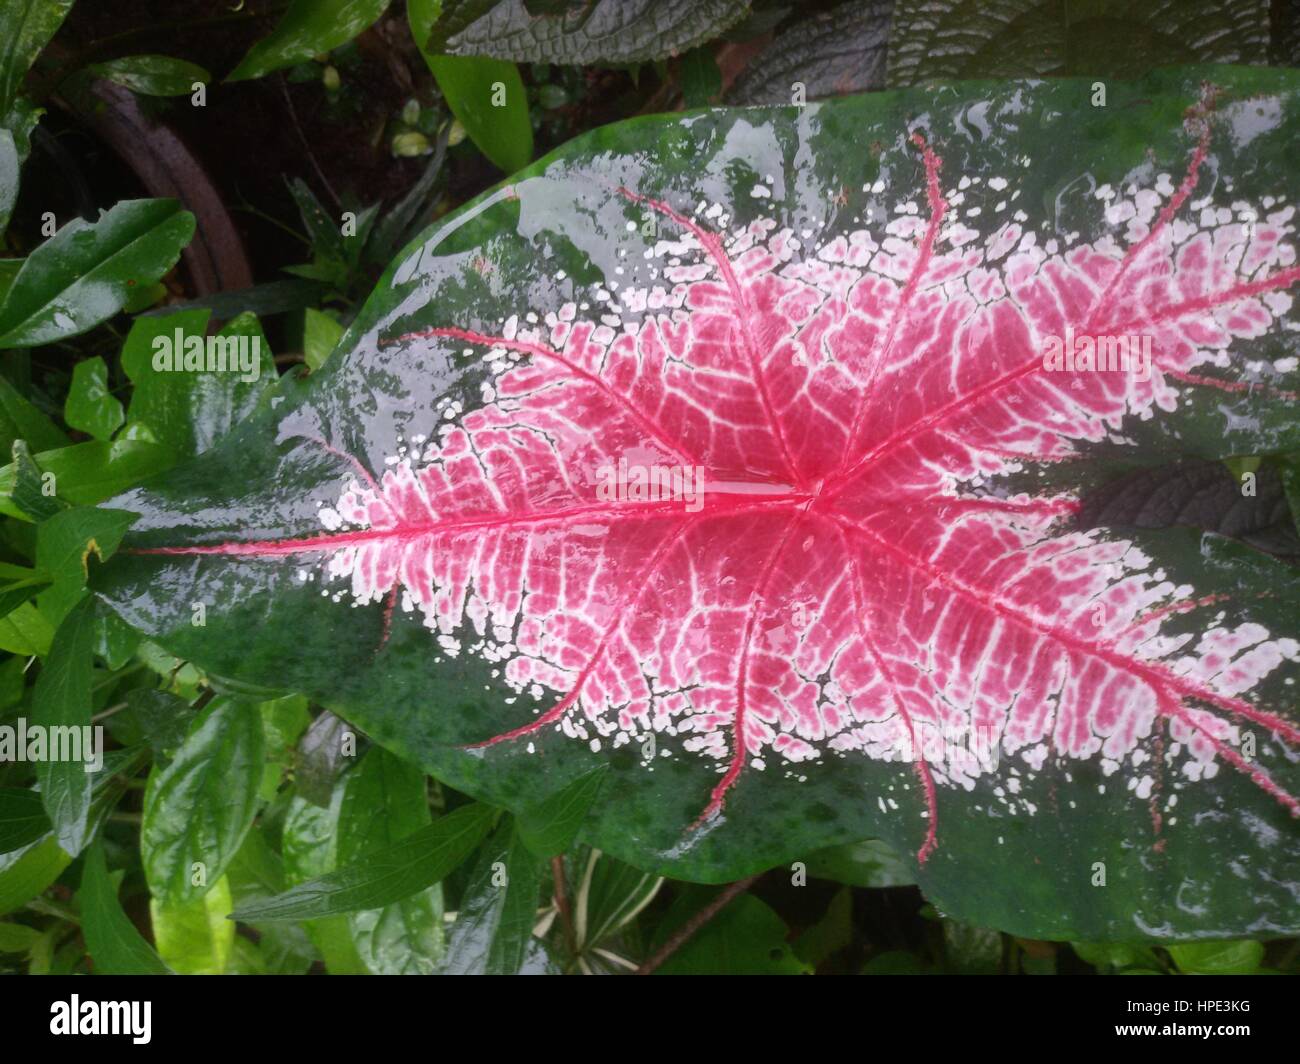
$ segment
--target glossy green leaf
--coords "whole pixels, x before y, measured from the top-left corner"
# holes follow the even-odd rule
[[[126,304],[135,288],[155,282],[173,267],[194,232],[194,217],[170,199],[121,201],[94,222],[74,218],[28,256],[0,307],[0,348],[36,346],[77,335],[108,319]]]
[[[38,566],[58,585],[76,588],[84,586],[88,573],[89,558],[92,553],[102,563],[113,555],[135,516],[124,511],[103,508],[77,507],[63,510],[38,524],[36,558]]]
[[[462,897],[456,917],[448,936],[447,955],[441,971],[446,974],[474,974],[511,975],[520,973],[531,958],[536,959],[539,946],[533,936],[543,864],[523,845],[511,823],[502,824],[483,847]]]
[[[577,7],[569,5],[543,11],[526,0],[505,0],[487,5],[479,0],[441,0],[441,15],[432,36],[432,48],[458,55],[483,55],[516,61],[582,65],[639,63],[679,54],[720,35],[749,14],[750,0],[592,0]],[[422,45],[427,38],[416,35]]]
[[[163,55],[142,54],[122,57],[86,67],[86,74],[109,80],[142,95],[167,97],[190,95],[197,84],[207,84],[211,79],[209,72],[197,64]]]
[[[240,846],[254,819],[265,756],[262,720],[256,705],[223,697],[215,700],[202,714],[172,761],[151,773],[146,791],[141,836],[142,862],[153,896],[183,908],[203,897],[224,872]]]
[[[387,848],[431,823],[424,774],[380,747],[372,747],[345,778],[343,801],[339,811],[336,862],[339,867],[363,863],[368,854]],[[354,944],[366,968],[374,974],[432,974],[444,950],[442,890],[438,884],[380,908],[349,913],[347,917]]]
[[[441,880],[468,856],[489,831],[495,813],[490,807],[476,804],[458,809],[397,842],[368,854],[365,859],[298,885],[275,898],[241,908],[233,916],[244,921],[302,920],[383,907],[410,897]]]
[[[37,480],[27,482],[26,500],[32,502],[43,494],[39,473],[49,473],[54,478],[49,483],[57,488],[57,498],[79,505],[91,505],[101,502],[149,477],[174,465],[180,456],[176,450],[155,443],[122,438],[112,441],[91,441],[37,454],[33,457],[38,471]],[[15,462],[0,469],[0,512],[22,517],[29,516],[19,505],[24,486],[20,469]],[[46,510],[59,506],[46,498]]]
[[[272,352],[255,316],[243,313],[230,321],[213,337],[206,336],[209,314],[205,311],[188,311],[172,315],[136,318],[123,346],[122,365],[133,386],[129,415],[131,424],[146,426],[155,441],[181,457],[204,452],[250,412],[277,380]]]
[[[38,56],[58,30],[72,6],[73,0],[0,0],[0,26],[5,27],[5,37],[0,42],[0,128],[6,129],[13,139],[19,164],[26,159],[30,150],[30,137],[41,113],[32,102],[21,97],[20,92],[25,75]],[[0,217],[0,233],[5,227]]]
[[[167,691],[142,687],[129,690],[125,697],[127,712],[139,727],[144,740],[159,754],[169,755],[182,746],[191,728],[197,710],[183,699]]]
[[[1300,75],[1286,70],[1212,67],[1159,71],[1139,83],[1110,82],[1107,107],[1092,106],[1090,80],[961,83],[773,109],[730,109],[637,119],[582,136],[436,224],[394,262],[321,371],[289,382],[206,456],[113,503],[143,515],[95,588],[131,625],[218,675],[303,692],[451,787],[519,813],[607,764],[582,840],[648,874],[723,883],[857,839],[880,838],[901,856],[935,906],[968,924],[1053,940],[1169,940],[1297,931],[1293,869],[1300,866],[1294,688],[1297,574],[1243,546],[1184,529],[1079,529],[1080,485],[1113,470],[1116,453],[1151,463],[1298,449],[1293,200],[1299,195]],[[1046,364],[1044,355],[1076,319],[1095,331],[1155,333],[1160,361],[1145,382]],[[702,499],[609,497],[619,461],[707,470]],[[913,717],[935,730],[965,727],[968,746],[917,738]],[[201,632],[189,623],[195,599],[223,602]],[[1246,214],[1256,214],[1256,251],[1245,254]]]
[[[179,974],[194,975],[220,975],[227,971],[235,937],[235,924],[228,918],[232,907],[230,888],[226,876],[215,880],[203,896],[184,901],[150,897],[150,915],[158,954],[167,967]]]
[[[36,775],[41,787],[42,800],[60,845],[69,855],[77,855],[88,840],[93,766],[97,747],[91,725],[91,693],[93,638],[93,602],[86,597],[69,612],[55,632],[33,692],[31,723],[46,730],[46,759],[37,762]]]
[[[437,0],[409,0],[408,17],[412,34],[450,108],[475,144],[489,160],[507,173],[520,169],[532,159],[533,137],[526,92],[517,66],[499,59],[443,55],[440,50],[426,47],[439,4]]]
[[[296,796],[290,801],[282,833],[284,880],[252,900],[242,896],[237,901],[239,909],[256,905],[283,892],[285,886],[294,886],[334,871],[336,864],[339,816],[344,795],[344,786],[338,786],[327,792],[324,806]],[[302,921],[301,926],[322,957],[329,974],[365,974],[368,970],[359,955],[352,937],[348,913],[318,919]],[[262,928],[299,926],[286,922],[258,924]]]
[[[81,883],[78,893],[82,930],[96,974],[168,974],[169,970],[157,953],[141,935],[123,911],[114,886],[108,875],[102,844],[95,844],[84,855]]]
[[[101,357],[96,356],[78,363],[74,368],[71,386],[65,404],[64,419],[72,427],[104,440],[109,439],[124,420],[123,404],[109,391],[107,366]]]
[[[256,43],[226,80],[235,81],[256,78],[333,49],[351,40],[379,19],[389,5],[390,0],[293,0],[288,9],[269,35]]]

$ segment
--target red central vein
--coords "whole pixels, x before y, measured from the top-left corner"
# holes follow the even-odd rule
[[[786,544],[805,513],[801,508],[788,522],[783,534],[766,559],[752,597],[747,617],[736,681],[736,707],[732,725],[733,749],[731,762],[722,779],[713,789],[709,802],[695,823],[700,824],[721,809],[728,791],[739,777],[745,765],[747,754],[745,719],[747,708],[748,678],[750,654],[754,630],[759,613],[765,602],[765,593],[776,565]]]
[[[613,389],[603,378],[586,370],[549,346],[540,343],[515,340],[456,327],[440,327],[401,335],[391,342],[395,343],[432,337],[447,337],[489,347],[501,347],[554,361],[563,366],[577,378],[593,385],[609,398],[628,411],[642,427],[687,465],[700,465],[702,460],[688,451],[648,414],[628,397]]]
[[[535,720],[527,724],[477,743],[470,744],[469,748],[483,748],[533,733],[560,719],[578,700],[585,684],[603,655],[609,642],[625,621],[629,610],[634,608],[669,551],[679,543],[684,535],[699,518],[691,518],[671,528],[633,580],[628,583],[620,600],[611,613],[611,617],[591,655],[577,677],[572,688],[558,703]]]
[[[927,177],[927,195],[930,217],[917,251],[917,258],[891,315],[888,327],[869,357],[866,376],[859,390],[865,398],[871,395],[874,383],[893,348],[898,329],[910,306],[915,293],[931,261],[939,229],[949,205],[941,191],[939,176],[942,161],[927,144],[919,133],[914,133],[911,139],[921,150]],[[867,403],[863,402],[858,407],[837,473],[845,467],[856,450],[865,424]]]
[[[1042,369],[1041,355],[1033,360],[944,404],[936,410],[888,436],[845,470],[828,478],[823,492],[831,498],[884,454],[1003,388],[1015,381]],[[1195,188],[1209,147],[1209,125],[1206,119],[1180,186],[1162,209],[1150,231],[1129,249],[1119,267],[1095,300],[1085,319],[1085,331],[1092,332],[1096,327],[1095,321],[1133,264],[1168,225]],[[1300,279],[1300,265],[1276,272],[1258,280],[1238,284],[1222,291],[1188,300],[1110,331],[1118,333],[1130,332],[1137,326],[1170,320],[1216,307],[1267,291],[1288,287]],[[931,198],[932,213],[935,201]]]
[[[907,727],[912,746],[913,766],[921,786],[928,813],[928,822],[925,837],[916,854],[919,865],[923,866],[937,846],[938,811],[936,790],[931,770],[919,743],[913,721],[902,700],[896,680],[877,644],[871,637],[865,618],[866,595],[857,558],[850,546],[844,529],[831,519],[823,517],[838,532],[849,563],[855,623],[862,641],[885,682],[896,711]]]
[[[952,415],[970,410],[974,404],[1014,382],[1043,369],[1042,356],[1036,355],[1032,360],[962,395],[958,396],[882,440],[843,473],[828,479],[823,491],[824,496],[835,497],[883,455],[891,452],[915,437],[948,420]],[[1286,288],[1300,281],[1300,267],[1292,267],[1269,275],[1257,281],[1245,283],[1178,306],[1182,309],[1179,316],[1230,303],[1260,292]],[[1165,314],[1164,318],[1172,318],[1173,314]]]
[[[746,355],[765,416],[780,448],[787,475],[800,487],[806,487],[806,483],[792,456],[783,426],[776,412],[761,364],[756,339],[752,333],[751,311],[744,291],[737,277],[733,266],[718,236],[672,208],[668,204],[620,186],[618,192],[631,201],[645,204],[674,221],[692,234],[700,243],[720,273],[735,305]]]
[[[670,502],[625,504],[621,506],[597,505],[577,506],[545,513],[495,515],[381,529],[371,528],[318,536],[255,541],[234,541],[215,544],[137,548],[128,548],[125,553],[159,555],[280,556],[334,550],[368,543],[393,541],[407,542],[430,536],[471,531],[540,527],[550,525],[580,525],[603,519],[610,521],[654,520],[684,514],[681,501]],[[700,516],[720,517],[760,512],[789,511],[797,500],[791,496],[730,505],[709,504],[710,495],[706,492]]]
[[[1291,744],[1300,743],[1300,729],[1277,716],[1257,709],[1239,699],[1221,695],[1209,688],[1173,673],[1166,668],[1126,656],[1110,644],[1101,642],[1090,645],[1075,634],[1032,617],[996,596],[971,587],[935,565],[896,546],[868,528],[837,513],[833,517],[845,528],[860,534],[881,550],[897,559],[908,568],[923,575],[984,610],[992,612],[1021,627],[1047,638],[1080,656],[1099,659],[1108,665],[1141,681],[1159,697],[1175,692],[1182,697],[1195,698],[1275,731]],[[1300,802],[1274,784],[1264,788],[1295,816],[1300,817]],[[1215,742],[1215,737],[1188,715],[1179,718]],[[1240,768],[1238,761],[1229,760]],[[1259,769],[1260,776],[1269,778]]]

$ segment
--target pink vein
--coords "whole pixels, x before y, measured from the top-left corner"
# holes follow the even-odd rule
[[[844,527],[865,537],[882,551],[896,558],[906,566],[972,602],[981,609],[993,612],[1082,656],[1098,658],[1113,668],[1138,678],[1159,696],[1175,690],[1180,696],[1200,699],[1222,710],[1255,722],[1276,732],[1291,744],[1300,743],[1300,728],[1277,716],[1257,709],[1242,700],[1221,695],[1209,688],[1174,674],[1155,664],[1141,662],[1123,654],[1108,644],[1089,645],[1074,634],[1028,616],[1005,601],[964,583],[933,564],[901,549],[864,526],[836,513],[835,518]],[[1300,802],[1275,785],[1264,788],[1295,816],[1300,816]],[[1191,717],[1186,715],[1179,717],[1215,742],[1214,737]],[[1239,760],[1227,759],[1237,767],[1241,767]]]
[[[213,544],[128,549],[126,553],[156,555],[282,556],[340,549],[374,542],[412,541],[425,537],[459,532],[589,523],[593,520],[625,521],[658,519],[683,515],[682,502],[669,502],[627,504],[620,506],[598,505],[576,506],[550,512],[485,516],[383,529],[363,529],[319,536],[256,541],[235,541]],[[730,505],[707,505],[701,512],[713,517],[775,511],[784,512],[791,509],[791,500],[787,497]]]
[[[629,412],[642,426],[686,464],[700,464],[700,460],[689,452],[649,415],[628,398],[612,388],[603,378],[584,369],[559,352],[543,344],[509,339],[456,327],[440,327],[401,335],[389,343],[395,343],[432,337],[447,337],[489,347],[501,347],[554,361],[568,369],[575,377],[593,385],[609,398]]]
[[[755,625],[764,601],[766,589],[783,549],[804,514],[798,512],[787,524],[783,534],[766,560],[760,574],[747,616],[736,680],[736,707],[732,725],[733,751],[731,762],[721,781],[713,789],[709,802],[695,823],[700,824],[721,809],[728,791],[739,777],[745,765],[747,753],[745,730],[750,652]]]
[[[580,672],[572,688],[558,703],[535,720],[527,724],[477,743],[469,744],[469,749],[487,747],[533,733],[560,719],[576,702],[585,684],[603,655],[610,640],[626,619],[628,611],[634,608],[666,555],[680,540],[697,519],[689,519],[670,529],[651,556],[625,590],[589,659]]]
[[[949,204],[942,194],[939,181],[939,173],[942,162],[917,132],[910,139],[921,149],[927,177],[927,197],[930,215],[928,223],[917,251],[917,256],[903,290],[891,314],[889,324],[879,343],[874,348],[869,359],[866,377],[860,389],[864,397],[870,396],[873,385],[894,344],[898,329],[910,306],[911,302],[930,263],[937,234]],[[857,447],[865,421],[867,406],[865,401],[858,406],[841,462],[840,471],[846,466]]]
[[[730,260],[718,236],[675,210],[665,203],[620,186],[618,192],[631,201],[645,204],[674,221],[695,236],[714,263],[725,283],[736,307],[746,355],[765,416],[778,442],[787,474],[802,488],[806,483],[795,465],[782,424],[777,415],[760,361],[755,337],[753,336],[748,303]]]
[[[897,713],[908,729],[913,753],[913,766],[921,786],[928,813],[928,821],[926,835],[917,853],[918,864],[924,865],[937,846],[938,811],[936,790],[931,770],[918,742],[915,727],[899,693],[896,681],[876,643],[871,637],[864,620],[866,596],[857,559],[850,546],[844,529],[828,518],[822,518],[835,527],[843,544],[849,562],[854,608],[854,619],[863,642],[886,683]]]

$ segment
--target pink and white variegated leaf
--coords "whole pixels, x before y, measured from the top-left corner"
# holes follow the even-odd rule
[[[1296,317],[1297,76],[1221,69],[1171,73],[1110,90],[1110,107],[1091,108],[1088,85],[1070,80],[870,95],[802,109],[724,110],[628,123],[587,135],[441,222],[399,256],[323,373],[291,384],[208,456],[112,503],[142,515],[121,557],[100,576],[99,592],[126,620],[222,677],[307,692],[455,787],[513,809],[529,807],[601,763],[610,768],[583,834],[595,845],[650,870],[717,882],[851,839],[880,836],[910,856],[930,897],[961,918],[1038,937],[1114,939],[1296,930],[1300,733],[1295,712],[1297,582],[1293,571],[1240,545],[1182,528],[1145,532],[1081,527],[1080,488],[1128,465],[1295,448]]]

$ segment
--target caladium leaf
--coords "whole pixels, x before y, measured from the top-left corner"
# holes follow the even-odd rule
[[[1110,86],[1110,107],[1091,107],[1091,82],[974,84],[844,99],[802,109],[728,110],[633,121],[582,137],[444,220],[398,257],[325,366],[305,382],[292,381],[210,452],[111,504],[141,514],[116,558],[96,574],[98,591],[131,625],[219,675],[303,691],[454,787],[516,811],[533,807],[603,763],[610,767],[581,832],[586,841],[645,870],[718,883],[840,843],[875,836],[908,855],[924,891],[951,917],[1032,937],[1097,941],[1296,930],[1298,732],[1293,720],[1297,576],[1243,545],[1191,531],[1081,529],[1073,489],[1127,442],[1149,462],[1297,449],[1294,209],[1300,75],[1266,70],[1197,67]]]

